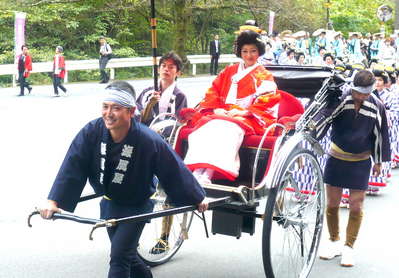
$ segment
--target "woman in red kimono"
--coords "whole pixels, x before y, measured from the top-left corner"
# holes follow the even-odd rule
[[[64,79],[66,73],[65,64],[65,59],[63,55],[62,56],[63,50],[62,46],[57,46],[56,49],[54,58],[53,63],[53,82],[54,92],[55,96],[59,97],[58,88],[60,88],[66,94],[67,90],[62,84],[62,79]]]
[[[240,165],[238,151],[245,135],[254,134],[263,134],[266,127],[276,121],[279,100],[280,96],[276,91],[277,87],[270,72],[257,62],[259,57],[265,53],[265,46],[256,32],[248,30],[240,33],[236,42],[236,55],[243,60],[239,63],[226,67],[216,78],[189,122],[195,129],[188,137],[189,148],[184,162],[193,171],[195,176],[203,183],[210,183],[211,177],[233,180],[237,177]]]

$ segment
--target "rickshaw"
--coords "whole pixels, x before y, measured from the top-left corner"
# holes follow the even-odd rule
[[[266,66],[272,73],[282,96],[278,113],[279,118],[301,114],[300,118],[296,121],[294,129],[288,129],[280,123],[276,123],[267,128],[263,136],[250,135],[246,136],[239,152],[241,164],[239,176],[234,182],[223,180],[213,181],[209,184],[202,184],[210,200],[208,209],[212,212],[211,233],[225,235],[240,238],[243,233],[255,234],[256,217],[263,220],[261,249],[265,276],[269,278],[298,277],[303,278],[309,276],[316,256],[322,232],[325,204],[325,193],[321,167],[318,160],[323,156],[323,149],[312,135],[316,127],[314,118],[328,103],[331,96],[339,96],[345,80],[331,68],[306,66]],[[97,228],[114,226],[127,221],[150,221],[146,225],[139,242],[138,251],[142,259],[150,266],[156,266],[167,262],[175,255],[187,238],[194,215],[199,216],[204,222],[205,231],[208,236],[208,231],[205,214],[197,215],[196,206],[173,207],[162,189],[162,185],[158,185],[156,193],[152,197],[155,204],[154,212],[120,219],[105,220],[79,217],[71,214],[57,213],[53,215],[53,219],[64,219],[93,225],[90,237]],[[154,120],[151,128],[164,136],[174,148],[178,154],[184,157],[187,147],[187,137],[191,130],[186,125],[182,125],[171,115],[162,114]],[[302,104],[300,98],[305,98],[309,100],[305,110]],[[99,195],[81,196],[81,201],[91,199]],[[259,205],[262,200],[267,202],[263,211]],[[28,216],[29,227],[32,216],[39,213],[35,211]],[[167,229],[168,235],[166,240],[161,235]]]

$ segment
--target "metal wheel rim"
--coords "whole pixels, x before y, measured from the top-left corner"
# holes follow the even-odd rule
[[[290,160],[280,180],[281,186],[275,197],[275,203],[271,231],[268,245],[270,249],[270,256],[272,271],[275,277],[297,277],[304,278],[308,276],[315,259],[320,239],[322,228],[324,212],[324,190],[321,172],[315,157],[308,152],[303,151],[299,153]],[[302,191],[292,186],[296,180],[295,175],[298,171],[298,165],[296,165],[299,157],[306,158],[312,171],[314,178],[311,188],[316,189],[314,193]]]
[[[169,235],[168,244],[165,252],[158,254],[154,254],[150,251],[158,242],[161,237],[162,225],[162,217],[160,218],[152,219],[151,222],[146,224],[142,233],[137,250],[139,255],[148,265],[153,266],[165,263],[173,257],[179,249],[183,243],[191,225],[193,215],[192,211],[191,212],[173,215],[172,227]],[[154,202],[154,211],[165,209],[165,202],[166,196],[163,191],[158,190],[152,198]],[[182,224],[185,217],[186,221],[186,235],[182,228]]]

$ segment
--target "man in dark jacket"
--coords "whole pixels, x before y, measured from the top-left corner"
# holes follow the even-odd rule
[[[170,199],[175,205],[189,205],[198,204],[198,210],[203,211],[207,209],[204,191],[180,158],[160,136],[141,123],[137,122],[133,118],[136,106],[133,87],[115,82],[106,88],[102,108],[102,117],[89,122],[75,137],[68,151],[49,194],[47,206],[41,210],[41,217],[50,218],[54,212],[59,212],[60,208],[69,211],[73,211],[77,204],[88,179],[95,192],[104,196],[100,203],[101,219],[113,219],[151,212],[154,204],[150,198],[155,192],[153,180],[154,174],[158,177]],[[137,251],[138,241],[146,222],[135,222],[121,224],[107,229],[108,234],[111,241],[111,256],[108,278],[152,277],[151,271],[138,256]]]
[[[210,43],[210,53],[211,57],[210,72],[211,75],[217,75],[218,65],[218,61],[220,56],[221,50],[221,44],[218,35],[215,35],[213,40]]]

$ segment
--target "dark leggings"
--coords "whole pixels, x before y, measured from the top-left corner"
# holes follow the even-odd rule
[[[19,76],[18,80],[20,84],[20,94],[23,95],[24,95],[24,89],[27,88],[29,90],[33,89],[32,88],[29,83],[26,77],[24,77],[24,72],[19,72]]]
[[[150,269],[140,258],[137,253],[137,248],[139,240],[145,224],[145,222],[134,222],[132,223],[123,223],[107,229],[108,234],[111,242],[110,267],[108,275],[108,278],[153,278]],[[112,201],[102,199],[100,203],[101,213],[101,219],[109,219],[118,218],[141,214],[151,212],[153,209],[153,203],[149,200],[142,205],[138,206],[127,206],[119,205]]]
[[[61,81],[61,77],[57,76],[54,76],[53,78],[53,82],[54,92],[57,96],[58,94],[58,89],[59,87],[62,91],[66,92],[66,88],[62,85]]]
[[[137,251],[137,247],[140,236],[144,227],[145,223],[142,222],[138,223],[126,223],[115,226],[116,227],[107,228],[108,234],[111,241],[111,254],[110,267],[108,275],[108,278],[151,278],[153,277],[150,270],[138,256]]]

